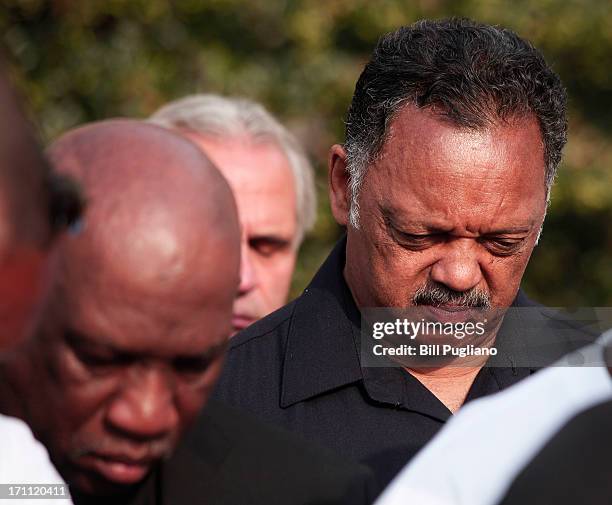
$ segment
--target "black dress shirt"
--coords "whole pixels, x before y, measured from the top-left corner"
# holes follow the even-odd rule
[[[261,419],[287,428],[354,460],[367,465],[374,471],[380,491],[399,471],[436,433],[452,415],[446,406],[413,376],[401,368],[361,368],[359,356],[360,316],[343,276],[346,238],[336,246],[308,287],[299,298],[248,328],[232,339],[225,368],[215,394],[226,403],[253,413]],[[469,390],[466,401],[497,392],[527,377],[534,370],[513,366],[511,357],[507,367],[483,367]],[[515,305],[530,304],[525,296],[519,293]],[[565,346],[556,354],[563,355],[575,346]]]

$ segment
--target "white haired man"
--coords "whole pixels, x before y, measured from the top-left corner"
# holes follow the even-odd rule
[[[238,295],[235,301],[232,322],[234,334],[282,306],[287,300],[298,250],[305,233],[313,226],[316,216],[316,197],[312,167],[295,138],[259,104],[244,98],[230,98],[209,94],[201,94],[185,97],[165,105],[150,117],[151,122],[177,131],[200,146],[228,180],[237,201],[242,230],[241,249],[241,279]]]

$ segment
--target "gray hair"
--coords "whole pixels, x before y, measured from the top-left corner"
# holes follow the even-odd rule
[[[358,197],[368,165],[377,159],[388,136],[388,126],[403,106],[410,103],[420,108],[435,107],[443,118],[458,126],[479,130],[513,116],[535,115],[539,123],[544,149],[546,197],[548,201],[567,135],[566,106],[566,92],[559,78],[547,64],[541,54],[530,44],[509,30],[477,23],[467,19],[452,19],[436,21],[424,20],[382,36],[358,80],[347,116],[345,145],[351,202],[349,220],[352,227],[359,228],[359,206]]]
[[[215,137],[234,137],[247,133],[254,141],[275,143],[287,158],[295,182],[297,223],[296,246],[300,244],[304,236],[314,225],[316,218],[316,194],[313,169],[304,151],[292,134],[283,126],[261,105],[245,98],[227,97],[211,94],[198,94],[188,96],[169,103],[157,110],[148,120],[153,123],[168,128],[179,130],[186,130],[206,136]]]

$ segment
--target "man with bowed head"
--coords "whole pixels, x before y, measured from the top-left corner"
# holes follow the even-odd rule
[[[316,216],[316,195],[311,164],[294,136],[259,104],[244,98],[225,97],[209,94],[202,94],[184,97],[163,106],[151,116],[150,122],[170,128],[196,143],[211,159],[229,182],[237,203],[242,230],[241,241],[241,279],[232,317],[233,331],[237,332],[279,308],[287,301],[298,250],[306,232],[313,226]]]
[[[222,356],[230,329],[229,316],[238,280],[239,230],[232,195],[223,178],[192,144],[162,129],[128,120],[97,123],[69,132],[54,143],[48,153],[55,168],[80,180],[91,204],[85,216],[59,244],[56,280],[35,339],[27,342],[9,365],[4,385],[28,394],[2,394],[2,401],[12,398],[11,410],[28,421],[37,436],[48,448],[55,464],[77,493],[102,494],[142,480],[156,461],[169,455],[180,435],[199,412],[221,368]]]
[[[83,186],[89,206],[83,218],[59,244],[57,278],[34,339],[23,345],[4,366],[1,399],[5,409],[27,420],[69,485],[75,502],[152,503],[265,503],[283,500],[283,485],[297,489],[295,503],[307,503],[309,488],[288,471],[302,467],[322,482],[320,495],[338,501],[347,493],[358,502],[366,500],[367,473],[356,467],[343,468],[327,457],[293,444],[290,438],[264,427],[218,405],[207,405],[200,420],[207,428],[196,439],[178,443],[203,407],[220,372],[231,325],[232,306],[239,283],[240,231],[236,209],[230,188],[219,172],[193,143],[163,128],[134,120],[110,120],[83,126],[65,134],[50,147],[49,155],[58,171],[74,176]],[[259,472],[264,476],[258,481],[246,477]]]
[[[566,137],[565,92],[559,79],[536,49],[511,31],[462,19],[432,21],[424,20],[382,36],[357,82],[347,117],[344,145],[334,145],[329,152],[329,195],[333,216],[346,232],[301,297],[254,325],[231,341],[226,365],[216,393],[220,398],[372,467],[382,488],[465,402],[504,389],[535,371],[532,349],[544,348],[537,365],[548,364],[589,338],[554,316],[547,316],[520,291],[521,279],[542,228],[547,202]],[[366,308],[415,308],[429,320],[444,323],[464,322],[490,308],[504,312],[510,307],[530,307],[539,323],[537,335],[530,335],[535,325],[526,321],[512,324],[498,317],[486,343],[503,349],[495,366],[485,366],[486,358],[465,364],[434,362],[411,367],[390,360],[381,367],[369,367],[362,362],[368,349],[361,339],[361,319]],[[436,344],[435,338],[419,335],[423,344]],[[553,339],[540,345],[551,332]]]

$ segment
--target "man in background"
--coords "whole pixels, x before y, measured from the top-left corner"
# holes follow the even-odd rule
[[[240,98],[227,98],[215,95],[204,94],[189,96],[165,105],[151,116],[150,121],[177,131],[200,146],[220,170],[231,186],[237,203],[242,231],[241,244],[241,280],[233,311],[232,326],[235,333],[282,306],[287,300],[298,250],[306,232],[313,226],[316,216],[316,196],[312,168],[305,154],[293,136],[259,104]]]

